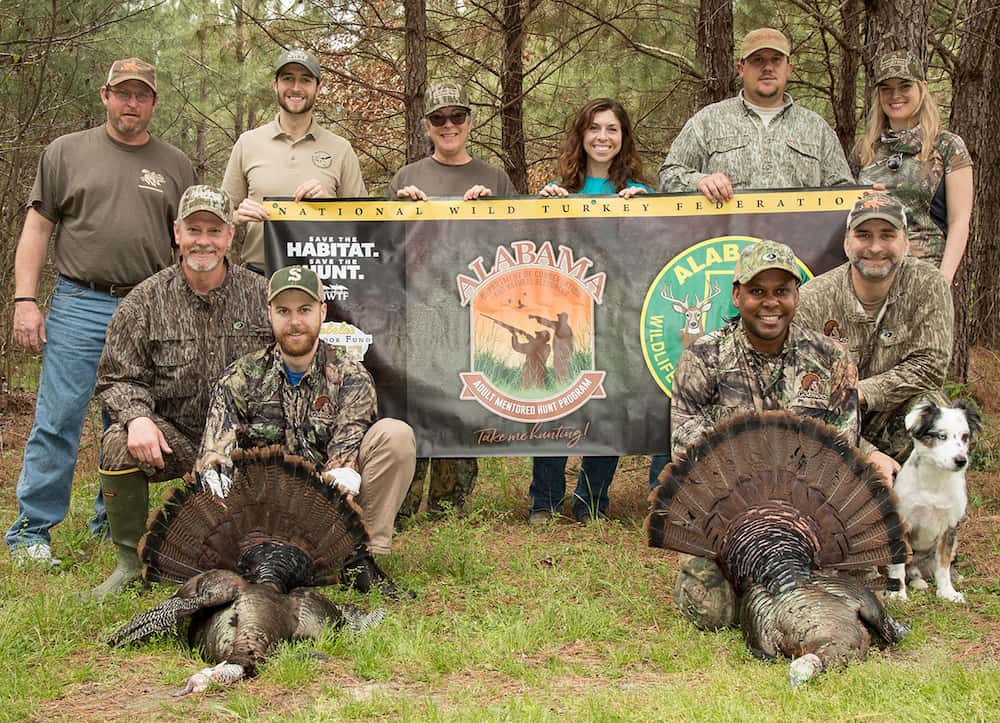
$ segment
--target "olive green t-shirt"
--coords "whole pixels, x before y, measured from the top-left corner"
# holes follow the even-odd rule
[[[122,144],[112,139],[103,126],[58,137],[46,148],[40,159],[34,184],[27,205],[56,225],[54,260],[58,273],[74,279],[109,285],[135,285],[174,262],[173,227],[179,201],[184,190],[196,181],[189,158],[179,149],[154,137],[141,146]]]
[[[388,198],[396,199],[398,190],[406,186],[412,185],[416,186],[429,196],[463,196],[468,189],[476,185],[483,185],[489,188],[494,196],[502,197],[516,195],[516,191],[506,172],[474,158],[465,164],[459,165],[443,164],[432,157],[428,157],[402,167],[392,178],[387,191]]]

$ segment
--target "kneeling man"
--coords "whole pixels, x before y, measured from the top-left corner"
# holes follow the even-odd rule
[[[771,241],[763,241],[744,248],[737,262],[732,287],[732,300],[739,314],[730,324],[695,341],[682,355],[675,374],[671,404],[672,454],[675,459],[724,418],[740,413],[782,409],[817,419],[836,428],[852,446],[859,443],[857,371],[844,347],[822,334],[792,325],[799,306],[800,275],[794,253],[788,246]],[[700,628],[715,629],[735,624],[735,594],[714,561],[681,555],[675,599],[683,614]],[[882,468],[889,461],[870,445],[862,443],[861,451]]]
[[[322,284],[313,271],[300,265],[279,269],[270,279],[267,309],[276,343],[236,360],[223,375],[214,390],[196,469],[219,496],[227,494],[233,449],[277,444],[315,464],[327,482],[339,486],[363,507],[363,518],[370,536],[369,549],[360,549],[345,567],[344,580],[363,593],[374,587],[389,597],[397,597],[400,592],[376,564],[371,553],[382,554],[390,551],[395,516],[406,494],[415,467],[415,439],[410,426],[396,419],[377,420],[377,399],[373,379],[361,363],[350,359],[344,350],[318,339],[326,311]],[[215,465],[223,471],[216,475]]]

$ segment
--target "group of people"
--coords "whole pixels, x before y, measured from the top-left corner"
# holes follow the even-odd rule
[[[314,462],[327,480],[353,495],[362,507],[372,542],[344,570],[356,587],[398,593],[372,557],[390,551],[394,522],[418,510],[429,469],[427,509],[462,508],[477,479],[476,459],[415,460],[413,430],[401,420],[376,419],[375,387],[364,367],[317,337],[326,312],[322,284],[307,267],[287,267],[264,279],[263,197],[292,195],[295,200],[368,195],[351,143],[317,124],[312,111],[323,84],[321,65],[307,50],[287,50],[274,65],[277,118],[237,139],[220,188],[199,185],[184,153],[149,134],[148,127],[158,101],[155,68],[137,58],[115,61],[100,92],[108,120],[97,128],[60,137],[43,152],[17,250],[14,334],[19,346],[44,354],[36,413],[17,487],[19,515],[5,537],[16,559],[54,565],[49,532],[67,513],[82,424],[95,389],[106,414],[100,461],[101,488],[90,529],[109,532],[118,550],[118,565],[96,594],[113,594],[140,577],[136,546],[146,521],[149,484],[194,471],[219,495],[226,494],[234,447],[276,443]],[[846,263],[802,287],[790,248],[769,241],[751,245],[739,260],[731,295],[739,317],[685,350],[676,374],[671,415],[673,452],[678,452],[719,419],[738,410],[788,408],[833,423],[890,477],[901,456],[901,419],[910,400],[940,391],[951,351],[952,310],[949,286],[964,252],[972,206],[972,163],[961,139],[942,129],[920,63],[905,51],[879,58],[868,124],[857,148],[861,182],[875,185],[851,211],[845,239]],[[592,99],[576,113],[560,153],[557,178],[540,189],[542,195],[700,192],[713,202],[727,201],[737,189],[833,186],[855,182],[836,135],[818,115],[794,103],[784,89],[792,69],[790,43],[778,30],[763,27],[744,36],[737,65],[744,86],[738,96],[704,108],[685,124],[660,168],[657,187],[646,180],[628,113],[612,98]],[[460,84],[431,83],[424,97],[429,156],[397,171],[388,187],[390,199],[509,196],[516,192],[506,172],[470,156],[473,107]],[[606,517],[617,457],[584,457],[571,508],[580,522]],[[535,457],[530,486],[532,524],[560,515],[565,495],[565,457]],[[42,318],[36,292],[52,232],[58,275],[47,317]],[[650,486],[670,457],[653,457]]]

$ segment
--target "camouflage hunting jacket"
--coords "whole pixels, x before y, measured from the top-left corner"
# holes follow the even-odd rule
[[[947,204],[945,190],[945,176],[953,171],[973,165],[970,153],[960,137],[947,131],[941,131],[935,141],[933,152],[925,163],[916,156],[921,152],[922,132],[919,127],[897,131],[886,131],[877,147],[875,161],[859,171],[859,183],[866,184],[882,183],[906,206],[908,234],[911,245],[910,254],[939,266],[945,250],[947,227]],[[894,157],[898,162],[894,171],[889,164]]]
[[[860,381],[858,385],[863,399],[862,436],[892,457],[900,456],[908,445],[901,422],[911,403],[928,395],[939,398],[952,353],[953,325],[953,307],[950,289],[943,275],[932,264],[907,256],[902,261],[882,310],[877,318],[868,317],[853,290],[848,262],[809,281],[801,288],[801,304],[796,316],[796,323],[841,341],[847,348],[858,369]]]
[[[202,296],[195,293],[188,283],[180,265],[176,264],[157,273],[134,288],[120,303],[109,324],[98,371],[96,394],[114,422],[126,424],[135,418],[157,414],[170,422],[196,445],[201,437],[213,385],[229,364],[239,357],[271,342],[272,334],[267,314],[266,279],[241,267],[229,265],[223,284]]]
[[[784,109],[765,127],[759,116],[745,103],[741,92],[738,96],[705,107],[688,120],[671,145],[669,153],[659,169],[659,191],[664,192],[696,192],[698,182],[707,175],[720,172],[726,174],[735,189],[798,188],[821,187],[852,184],[854,180],[840,144],[833,130],[819,115],[797,104],[786,93]]]
[[[776,355],[761,354],[751,346],[740,321],[736,321],[697,340],[682,353],[675,374],[671,404],[672,452],[674,459],[723,419],[738,413],[782,409],[817,419],[833,426],[854,446],[859,443],[859,428],[856,368],[841,345],[812,331],[792,326],[780,353]],[[866,445],[861,451],[866,454],[872,449]]]
[[[358,471],[358,455],[363,437],[377,417],[377,399],[373,380],[362,364],[348,358],[345,351],[320,340],[311,365],[296,386],[289,384],[280,350],[275,344],[240,358],[229,367],[214,389],[196,469],[200,471],[216,463],[230,465],[232,449],[278,444],[316,464],[320,470],[348,468]]]

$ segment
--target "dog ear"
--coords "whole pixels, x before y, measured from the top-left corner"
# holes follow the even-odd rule
[[[957,400],[952,404],[953,408],[962,410],[965,414],[970,433],[970,435],[975,435],[982,431],[982,419],[978,404],[971,400]]]
[[[916,404],[905,417],[905,427],[912,437],[917,439],[925,437],[940,416],[940,408],[933,402],[928,400]]]

